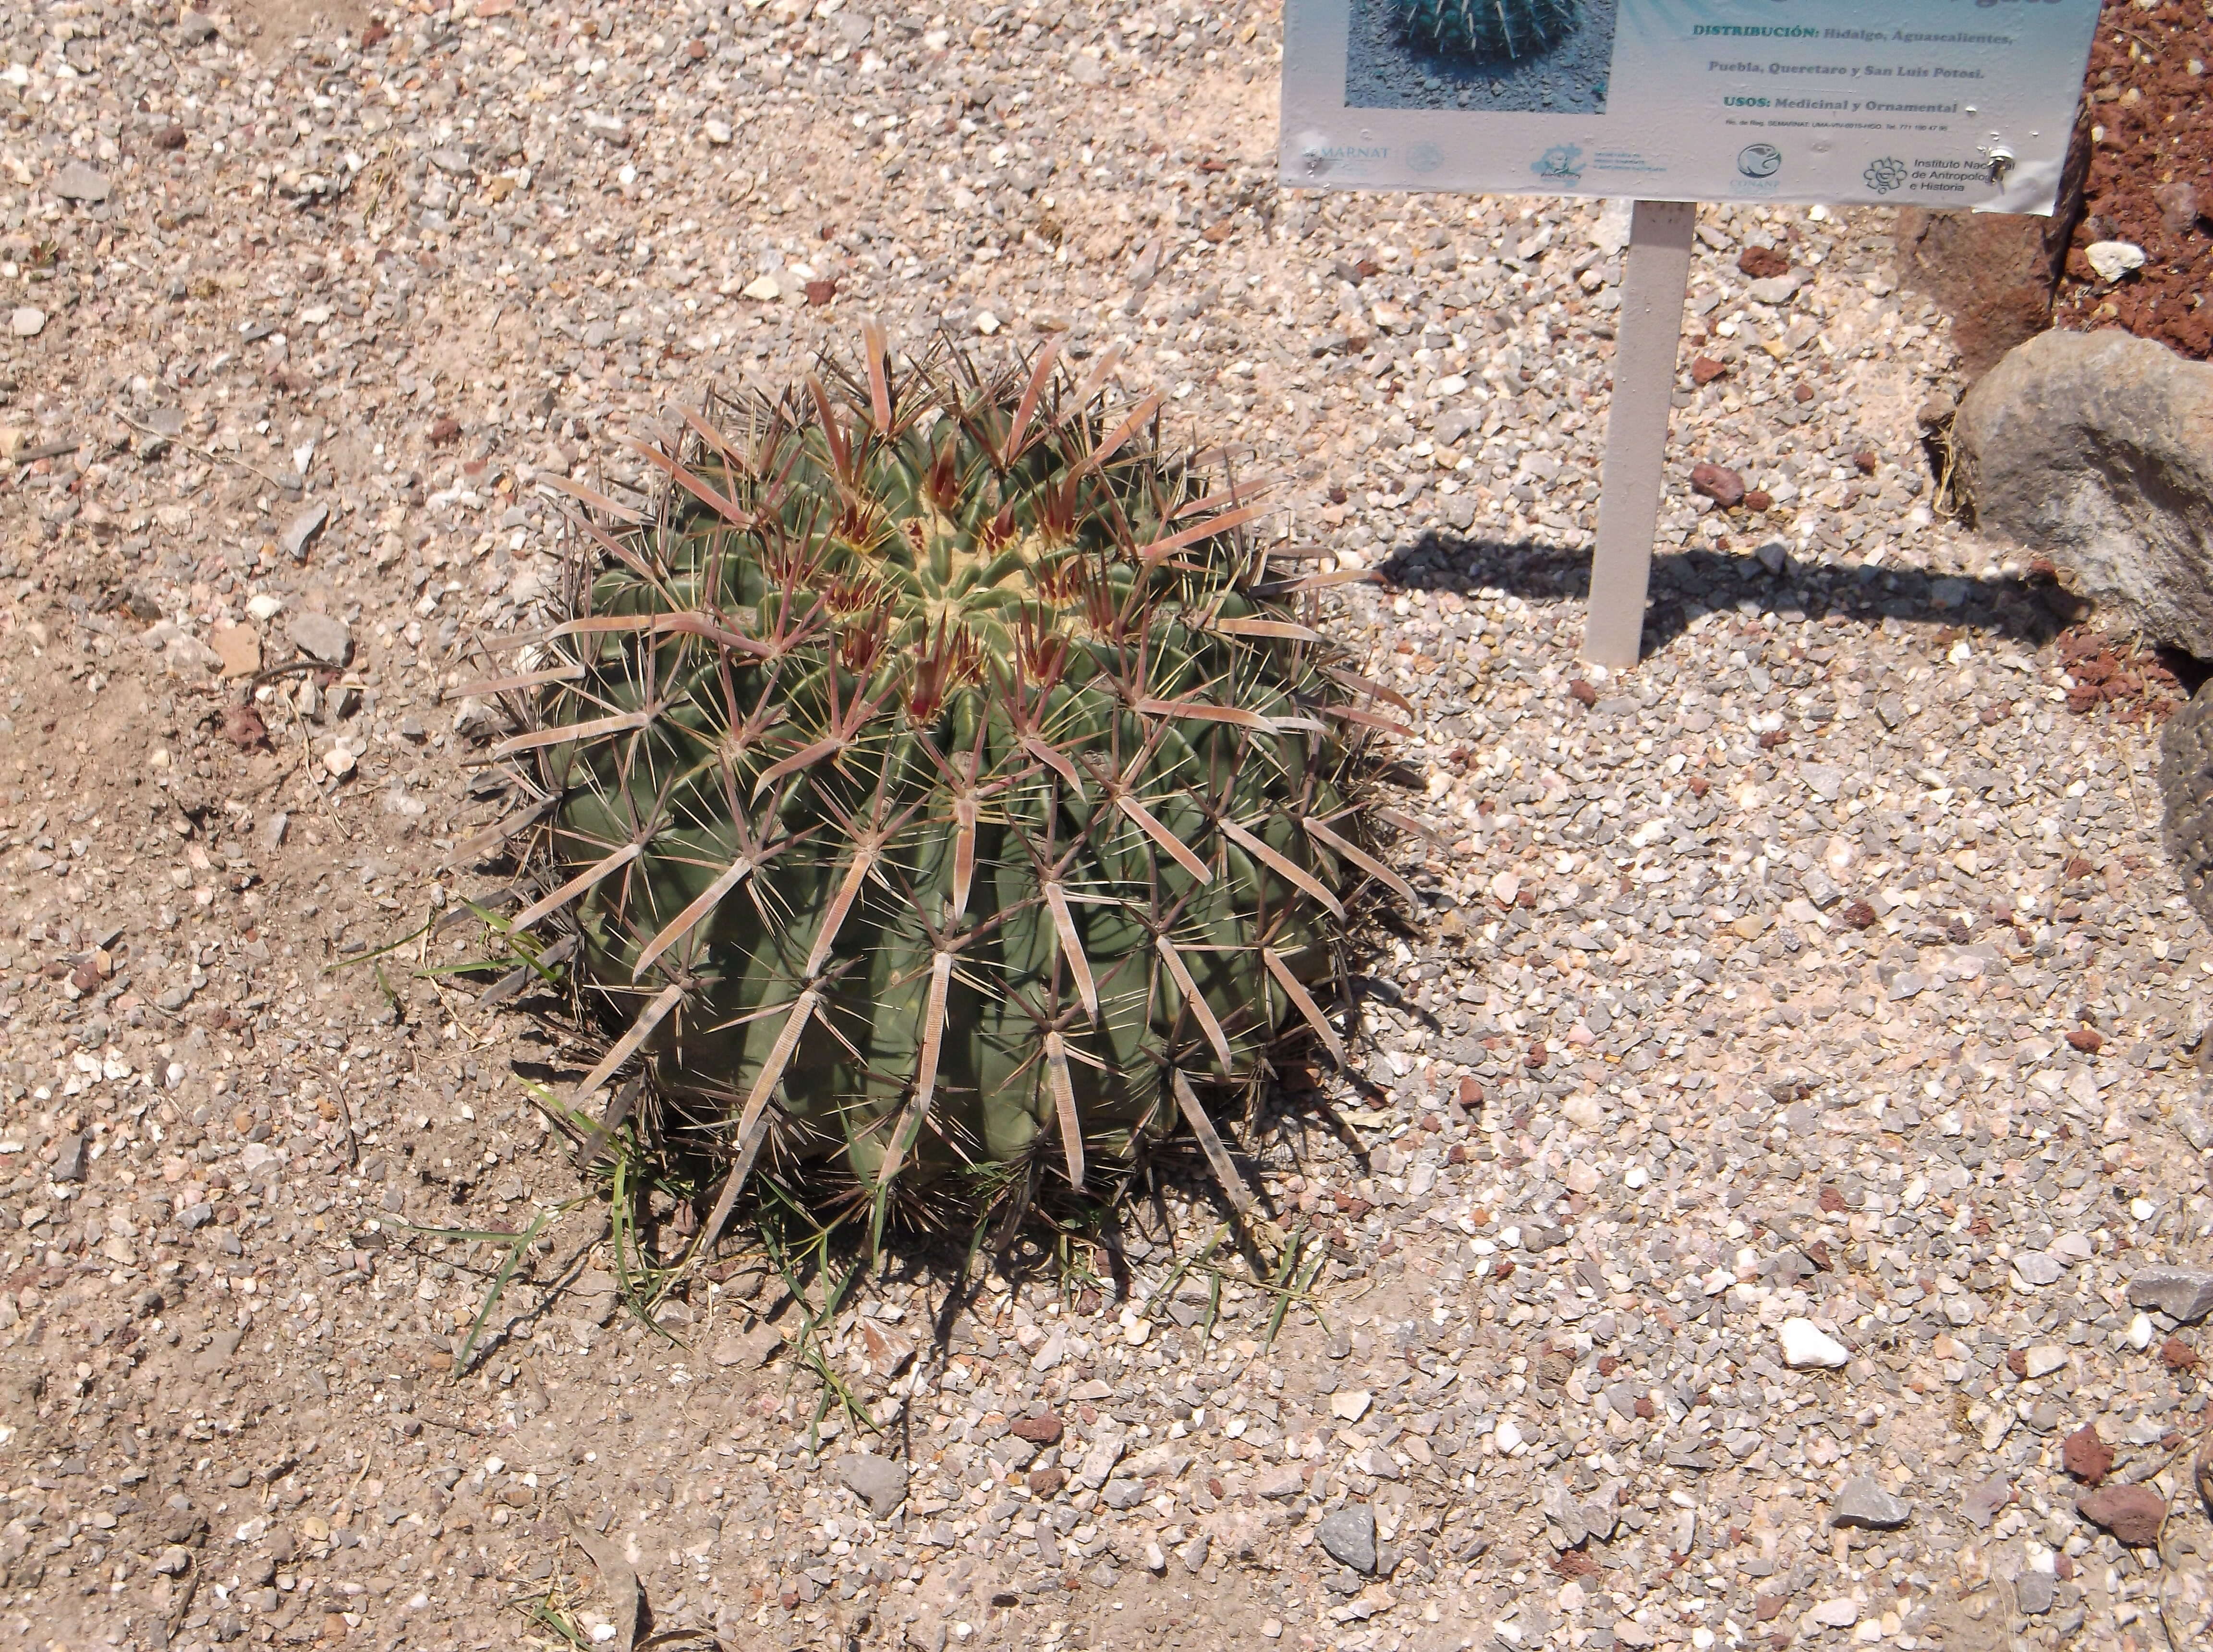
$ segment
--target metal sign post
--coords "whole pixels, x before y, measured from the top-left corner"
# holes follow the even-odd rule
[[[1623,286],[1601,483],[1600,513],[1582,652],[1587,660],[1614,670],[1638,663],[1652,552],[1663,490],[1664,464],[1697,210],[1692,203],[1639,200],[1634,207]]]

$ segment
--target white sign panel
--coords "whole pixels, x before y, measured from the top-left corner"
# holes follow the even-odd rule
[[[1287,0],[1280,176],[1286,186],[1632,197],[1647,199],[1904,204],[2039,214],[2052,210],[2100,0]]]

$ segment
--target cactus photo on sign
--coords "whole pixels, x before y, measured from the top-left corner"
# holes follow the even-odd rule
[[[1245,1108],[1287,1041],[1342,1061],[1340,947],[1360,901],[1411,890],[1381,857],[1370,750],[1404,702],[1361,676],[1317,627],[1320,593],[1356,575],[1260,538],[1265,484],[1233,463],[1172,448],[1156,396],[1119,398],[1113,352],[1079,370],[1044,352],[989,368],[943,346],[901,366],[873,329],[857,366],[826,361],[780,399],[710,399],[662,443],[640,446],[661,492],[643,513],[582,489],[570,615],[484,690],[504,695],[515,728],[496,749],[536,802],[510,933],[561,952],[577,1025],[597,1032],[596,1061],[569,1094],[578,1112],[637,1075],[660,1139],[726,1167],[713,1228],[759,1165],[802,1185],[927,1222],[1046,1186],[1106,1197],[1146,1143],[1186,1132],[1235,1205],[1247,1198],[1215,1116]]]
[[[1578,0],[1393,0],[1399,27],[1405,36],[1444,55],[1480,63],[1509,63],[1538,57],[1559,43],[1580,22]]]
[[[1345,103],[1350,107],[1509,109],[1560,113],[1602,113],[1606,105],[1618,0],[1352,0],[1345,79]]]

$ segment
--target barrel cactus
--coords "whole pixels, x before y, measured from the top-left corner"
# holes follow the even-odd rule
[[[1108,359],[1080,379],[1048,349],[1033,362],[988,373],[947,347],[898,367],[872,328],[858,369],[827,361],[783,397],[709,401],[675,442],[639,449],[663,484],[651,509],[632,512],[584,489],[569,614],[486,691],[504,696],[519,729],[497,747],[536,797],[515,932],[564,956],[577,1007],[607,1041],[571,1098],[579,1106],[636,1074],[661,1130],[711,1143],[729,1167],[709,1228],[718,1231],[764,1149],[801,1173],[831,1164],[845,1193],[923,1216],[973,1199],[960,1173],[985,1169],[1027,1204],[1050,1177],[1094,1191],[1144,1143],[1186,1126],[1235,1200],[1247,1198],[1203,1099],[1247,1094],[1282,1038],[1303,1035],[1344,1056],[1329,1011],[1348,904],[1380,884],[1411,893],[1381,860],[1363,777],[1391,694],[1356,676],[1312,626],[1316,588],[1345,577],[1257,543],[1255,488],[1159,446],[1159,398],[1117,402]]]
[[[1398,0],[1397,15],[1401,33],[1414,43],[1444,54],[1487,62],[1529,58],[1552,48],[1580,21],[1577,0]]]

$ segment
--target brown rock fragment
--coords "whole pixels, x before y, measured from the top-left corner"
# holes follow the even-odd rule
[[[2164,1499],[2147,1484],[2109,1485],[2083,1497],[2076,1504],[2078,1514],[2112,1533],[2118,1540],[2134,1548],[2156,1546],[2167,1512]]]
[[[1787,274],[1791,267],[1789,259],[1772,247],[1748,246],[1740,254],[1736,262],[1740,271],[1752,279],[1770,279]]]
[[[2094,1423],[2086,1423],[2063,1441],[2063,1465],[2069,1473],[2094,1487],[2100,1484],[2112,1468],[2113,1452],[2101,1439]]]
[[[251,702],[241,698],[225,706],[223,716],[223,733],[226,739],[241,750],[253,749],[268,743],[265,722]]]
[[[1042,1447],[1049,1447],[1058,1443],[1064,1435],[1064,1423],[1057,1415],[1048,1412],[1037,1416],[1019,1417],[1009,1423],[1009,1432],[1024,1440]]]
[[[1692,492],[1712,499],[1724,509],[1732,509],[1743,502],[1747,490],[1743,477],[1735,471],[1709,462],[1702,462],[1692,468],[1690,478]]]
[[[2152,199],[2160,210],[2163,224],[2170,235],[2179,237],[2186,236],[2194,229],[2201,210],[2201,202],[2196,187],[2186,180],[2177,179],[2161,185],[2152,192]]]

